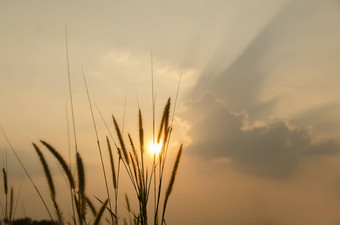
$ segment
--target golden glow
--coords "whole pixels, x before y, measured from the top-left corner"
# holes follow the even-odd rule
[[[154,155],[158,155],[160,152],[162,148],[162,144],[161,142],[159,143],[155,142],[157,143],[150,142],[149,146],[148,146],[150,153],[152,153]]]

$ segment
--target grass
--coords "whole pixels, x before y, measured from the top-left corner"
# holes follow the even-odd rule
[[[161,151],[158,155],[154,155],[153,160],[151,165],[147,165],[146,154],[144,135],[143,118],[141,110],[139,110],[138,117],[138,139],[139,143],[137,146],[129,133],[127,135],[128,142],[126,142],[119,125],[114,116],[112,118],[118,143],[106,136],[107,149],[109,154],[108,161],[110,162],[111,178],[115,195],[111,200],[115,206],[114,211],[109,205],[110,199],[108,198],[104,201],[97,199],[101,204],[101,208],[97,209],[88,197],[86,190],[86,170],[80,153],[77,150],[75,159],[76,163],[76,176],[73,175],[70,167],[63,156],[53,146],[47,142],[42,140],[38,143],[32,143],[35,151],[41,163],[50,193],[50,199],[54,208],[53,214],[46,202],[46,199],[42,198],[46,209],[50,214],[51,220],[56,224],[65,225],[63,224],[86,225],[104,223],[103,219],[105,214],[114,219],[105,222],[114,225],[118,224],[122,222],[117,215],[119,182],[119,176],[120,172],[118,166],[121,162],[125,169],[131,184],[135,193],[138,210],[134,211],[127,194],[125,197],[126,209],[128,213],[128,218],[123,218],[124,224],[136,225],[159,224],[166,224],[165,214],[169,198],[172,192],[182,152],[182,144],[179,148],[169,181],[165,191],[163,183],[165,167],[171,133],[171,129],[169,119],[171,103],[169,98],[164,108],[162,118],[160,122],[157,137],[155,141],[163,143]],[[71,221],[66,221],[64,217],[65,213],[59,206],[57,198],[58,191],[56,190],[53,177],[50,171],[49,164],[44,156],[47,153],[51,154],[56,160],[61,168],[69,189],[73,212],[65,212],[71,215]],[[3,214],[3,220],[9,225],[13,219],[13,206],[14,200],[13,187],[8,192],[8,182],[7,173],[4,167],[3,172],[3,176],[5,199],[5,207],[1,203]],[[155,205],[152,211],[149,202],[151,195],[153,185]],[[114,149],[116,152],[118,157],[114,157]],[[91,215],[87,214],[89,207]],[[112,140],[114,144],[113,149],[111,144]],[[90,221],[94,216],[94,222]],[[36,192],[40,193],[38,187]],[[29,173],[26,174],[30,177]]]
[[[162,148],[158,155],[154,154],[152,162],[146,159],[145,132],[143,122],[143,116],[141,110],[138,111],[138,126],[135,128],[138,132],[137,143],[128,132],[125,137],[115,117],[112,114],[112,122],[114,126],[114,135],[108,130],[110,134],[110,138],[106,135],[106,142],[110,167],[114,197],[110,198],[104,159],[93,114],[91,101],[86,81],[85,74],[83,74],[85,84],[96,136],[97,145],[105,180],[105,187],[107,191],[107,197],[104,201],[96,197],[101,205],[99,209],[92,203],[86,191],[86,169],[81,156],[76,147],[75,163],[76,167],[76,174],[72,174],[71,159],[67,163],[64,157],[52,145],[45,141],[41,140],[40,143],[32,143],[35,151],[41,163],[50,193],[50,198],[53,209],[52,211],[47,201],[42,195],[7,136],[4,130],[0,127],[12,151],[35,189],[45,208],[51,220],[55,224],[64,225],[68,224],[79,225],[95,225],[107,223],[114,225],[121,223],[133,225],[146,225],[151,224],[158,225],[162,225],[166,224],[166,211],[170,196],[172,192],[182,152],[182,144],[179,148],[176,159],[173,166],[172,172],[166,185],[164,182],[164,176],[165,168],[172,128],[172,121],[170,121],[171,102],[170,97],[165,105],[158,129],[157,136],[153,138],[157,144],[162,143]],[[46,153],[52,154],[61,169],[69,190],[72,207],[72,212],[66,212],[58,205],[58,192],[55,187],[54,180],[49,168],[49,164],[45,157]],[[119,182],[121,171],[121,164],[126,173],[135,193],[135,201],[138,209],[134,210],[127,195],[125,195],[125,201],[128,218],[122,218],[118,216],[119,200]],[[1,201],[2,219],[5,223],[10,225],[13,221],[15,208],[14,205],[14,194],[13,187],[8,188],[8,177],[6,169],[3,167],[3,177],[5,200],[4,204]],[[154,206],[150,208],[150,200],[153,196]],[[70,221],[67,221],[64,215],[71,215]],[[87,213],[89,208],[91,214]],[[103,118],[98,108],[97,108],[102,118]],[[114,142],[116,138],[119,142]],[[75,138],[75,147],[77,146]],[[108,129],[107,124],[103,121]],[[65,189],[61,192],[65,193]]]
[[[173,110],[172,120],[170,121],[171,102],[169,98],[164,108],[157,135],[155,133],[155,104],[156,98],[154,93],[153,78],[153,64],[151,52],[152,108],[152,129],[153,143],[163,143],[159,155],[154,154],[152,162],[146,160],[145,133],[143,123],[143,116],[141,110],[138,111],[138,126],[134,129],[138,130],[138,142],[134,140],[130,134],[124,135],[124,120],[122,130],[113,114],[112,121],[114,126],[115,136],[109,129],[98,107],[96,107],[111,137],[106,136],[106,141],[112,181],[114,197],[111,198],[103,155],[89,91],[84,70],[82,73],[93,124],[104,179],[107,198],[102,200],[93,195],[101,205],[99,209],[92,203],[86,190],[86,168],[77,147],[77,136],[74,111],[73,107],[72,88],[70,76],[67,36],[66,28],[66,53],[69,94],[71,106],[72,124],[75,150],[76,174],[72,174],[72,163],[70,149],[68,164],[58,150],[46,141],[40,140],[40,143],[31,143],[41,163],[50,193],[50,199],[54,208],[53,212],[39,190],[6,134],[5,130],[0,126],[2,132],[11,150],[33,186],[52,222],[59,225],[95,225],[107,223],[113,225],[121,223],[133,225],[146,225],[150,224],[159,225],[166,224],[166,208],[173,189],[183,148],[181,144],[179,148],[169,181],[164,192],[164,173],[169,146],[180,81],[179,81],[176,95],[175,106]],[[67,184],[72,207],[72,212],[66,212],[58,205],[57,192],[54,183],[54,179],[50,172],[49,165],[45,157],[45,151],[52,155],[60,167]],[[131,185],[135,193],[135,200],[139,209],[135,210],[131,206],[129,198],[125,194],[126,209],[128,213],[128,218],[122,218],[118,215],[121,166],[125,170]],[[14,202],[14,194],[12,186],[8,192],[7,170],[3,167],[3,175],[5,199],[4,203],[0,202],[2,214],[2,220],[7,224],[11,225],[16,207],[13,208]],[[154,206],[152,211],[149,202],[153,195]],[[69,222],[65,218],[65,214],[72,216]],[[68,128],[68,141],[70,133]],[[87,212],[89,207],[91,215]],[[109,220],[105,215],[109,216]]]

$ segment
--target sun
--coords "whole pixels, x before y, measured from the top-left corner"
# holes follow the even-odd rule
[[[160,152],[162,148],[162,144],[161,142],[159,143],[155,142],[157,143],[155,143],[151,141],[148,147],[149,150],[151,154],[156,155],[158,155]]]

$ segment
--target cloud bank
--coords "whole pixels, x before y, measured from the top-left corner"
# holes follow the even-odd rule
[[[280,177],[288,176],[294,169],[301,158],[311,155],[327,155],[336,153],[339,149],[339,147],[334,140],[322,138],[313,137],[311,133],[310,129],[298,127],[291,124],[285,118],[274,118],[267,121],[257,121],[250,123],[248,119],[249,115],[245,110],[238,112],[234,112],[227,108],[223,101],[217,100],[213,94],[207,93],[201,99],[187,104],[185,115],[190,115],[188,119],[192,125],[188,133],[192,140],[192,144],[189,145],[188,150],[189,154],[197,154],[204,158],[209,159],[227,158],[236,169],[261,176]]]

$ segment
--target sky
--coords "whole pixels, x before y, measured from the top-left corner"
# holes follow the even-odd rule
[[[125,1],[0,1],[0,123],[22,160],[44,195],[48,197],[48,189],[41,166],[31,144],[42,139],[52,144],[66,157],[69,144],[67,122],[71,124],[71,112],[68,87],[65,31],[67,31],[70,70],[78,145],[86,166],[88,193],[105,198],[105,192],[93,125],[82,74],[82,67],[86,76],[91,98],[107,122],[113,114],[126,131],[137,139],[138,105],[143,113],[147,140],[151,141],[152,132],[151,77],[151,57],[156,97],[156,121],[160,121],[161,113],[169,96],[174,104],[180,73],[181,80],[174,120],[167,176],[180,144],[184,145],[183,154],[167,213],[167,224],[188,224],[279,225],[283,224],[340,225],[340,90],[340,0],[270,0],[248,1],[244,0],[212,1],[195,0],[175,1],[147,1],[141,2]],[[17,193],[22,182],[16,217],[48,218],[39,199],[15,158],[2,134],[0,140],[1,166],[8,166],[9,181]],[[65,211],[70,207],[64,195],[65,184],[52,158],[48,158],[51,163]],[[95,108],[94,112],[100,140],[103,144],[108,132]],[[134,196],[127,180],[122,177],[122,188],[134,203]],[[71,133],[70,150],[74,151]],[[108,166],[108,156],[105,151],[104,157]],[[0,198],[2,202],[5,196],[1,193]]]

